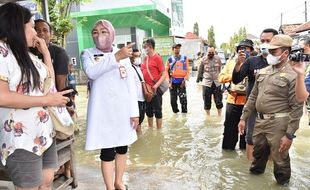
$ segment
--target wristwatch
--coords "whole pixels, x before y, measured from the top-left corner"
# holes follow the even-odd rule
[[[292,140],[297,137],[295,135],[290,133],[286,133],[286,137],[290,140]]]

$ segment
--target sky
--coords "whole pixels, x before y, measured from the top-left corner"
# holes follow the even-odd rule
[[[240,27],[246,27],[248,33],[252,34],[259,37],[263,29],[271,27],[278,30],[281,22],[281,12],[282,14],[282,24],[305,23],[305,0],[230,0],[183,0],[183,13],[185,30],[192,32],[194,23],[198,21],[200,36],[207,38],[207,31],[212,26],[214,27],[216,43],[219,47],[221,43],[228,42],[231,36],[238,31]],[[308,21],[310,21],[310,0],[308,0],[307,5]]]

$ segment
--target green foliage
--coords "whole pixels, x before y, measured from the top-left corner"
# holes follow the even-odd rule
[[[89,2],[92,0],[49,0],[48,3],[49,10],[48,10],[50,18],[50,24],[52,25],[53,29],[53,41],[54,41],[58,44],[64,47],[65,46],[66,38],[66,37],[70,31],[71,32],[75,26],[72,22],[71,18],[70,17],[70,13],[72,5],[77,5],[83,3]],[[39,5],[41,4],[41,0],[35,0]]]
[[[193,29],[193,33],[199,37],[199,27],[197,22],[195,22],[194,25]]]
[[[208,42],[209,46],[212,46],[216,48],[215,37],[214,28],[212,25],[208,31]]]
[[[245,27],[241,27],[238,32],[238,33],[235,32],[233,36],[231,36],[229,41],[228,43],[224,43],[220,45],[221,49],[222,49],[226,52],[228,52],[233,53],[235,50],[236,43],[237,45],[241,40],[246,39],[247,35],[247,32]]]

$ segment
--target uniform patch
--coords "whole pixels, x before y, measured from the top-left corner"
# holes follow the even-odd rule
[[[2,54],[4,58],[5,57],[8,55],[8,50],[5,48],[1,46],[0,47],[0,54]]]
[[[286,75],[286,73],[280,73],[280,77],[285,77]]]

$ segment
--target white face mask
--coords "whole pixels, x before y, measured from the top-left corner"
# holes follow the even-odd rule
[[[285,51],[281,53],[282,54],[278,56],[274,56],[270,54],[268,54],[267,59],[268,64],[271,65],[276,65],[280,63],[282,60],[283,62],[283,58],[281,61],[280,59],[283,54]]]
[[[279,61],[281,55],[279,56],[274,56],[270,54],[268,54],[267,59],[268,64],[271,65],[275,65],[279,63],[280,63],[280,59]]]
[[[141,61],[142,63],[141,58],[135,58],[134,61],[134,65],[138,66],[141,65]]]
[[[148,53],[148,49],[142,49],[141,52],[145,57]]]

